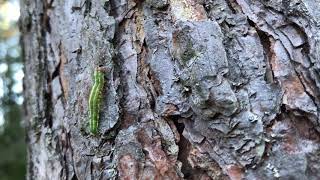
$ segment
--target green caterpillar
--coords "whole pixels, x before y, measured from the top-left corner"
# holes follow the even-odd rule
[[[89,102],[89,114],[90,118],[89,123],[90,131],[92,134],[96,134],[98,133],[98,129],[99,117],[100,109],[102,98],[102,94],[104,87],[105,80],[104,77],[105,69],[101,67],[99,67],[95,69],[94,74],[94,83],[90,93]]]

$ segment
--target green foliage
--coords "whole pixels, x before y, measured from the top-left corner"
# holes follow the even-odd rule
[[[25,133],[22,121],[22,92],[21,92],[23,72],[22,71],[22,61],[20,56],[19,37],[18,29],[16,19],[12,17],[12,14],[6,14],[3,12],[13,12],[9,9],[14,7],[16,5],[11,4],[7,5],[9,1],[0,0],[0,180],[6,180],[25,179],[26,167],[26,154]]]

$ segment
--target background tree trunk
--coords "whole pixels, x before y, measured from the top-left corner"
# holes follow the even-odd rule
[[[23,0],[21,7],[21,26],[25,65],[24,87],[26,120],[28,127],[28,179],[243,179],[320,179],[319,127],[320,87],[320,44],[320,0],[144,0]],[[93,136],[88,133],[88,102],[94,68],[98,66],[108,67],[99,124],[99,136]]]

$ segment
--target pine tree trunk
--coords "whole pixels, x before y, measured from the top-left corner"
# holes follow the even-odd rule
[[[202,179],[320,179],[319,115],[320,101],[320,0],[144,0],[23,0],[21,6],[21,28],[25,67],[24,87],[28,150],[28,179]],[[106,67],[105,80],[99,112],[99,135],[90,134],[88,126],[89,118],[89,96],[93,81],[93,69],[100,66]]]

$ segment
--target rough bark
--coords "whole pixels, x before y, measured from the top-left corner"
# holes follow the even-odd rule
[[[28,179],[278,179],[320,179],[319,115],[320,99],[320,0],[314,0],[128,0],[23,0],[21,6],[21,26],[25,65],[24,87],[26,120],[28,127]],[[101,110],[98,137],[88,134],[88,99],[91,86],[93,69],[98,66],[107,66],[106,83]]]

